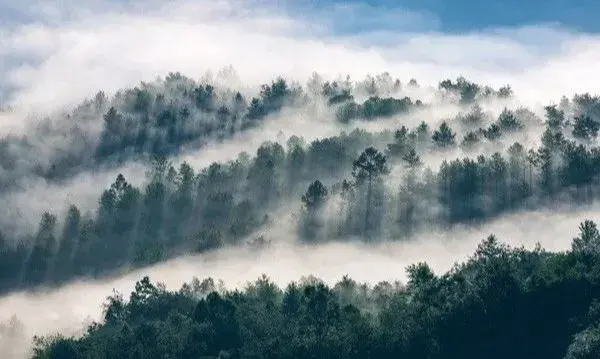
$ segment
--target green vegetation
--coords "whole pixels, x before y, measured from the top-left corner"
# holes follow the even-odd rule
[[[386,77],[370,78],[361,84],[313,81],[317,99],[280,79],[262,87],[260,94],[247,105],[241,94],[198,84],[180,74],[171,74],[165,80],[120,92],[110,101],[102,93],[75,109],[71,117],[94,122],[91,112],[104,113],[99,142],[89,153],[80,154],[92,162],[67,161],[51,168],[67,177],[87,166],[97,166],[104,161],[120,163],[146,158],[148,170],[142,186],[134,186],[121,174],[99,197],[97,211],[84,213],[74,204],[63,214],[43,213],[36,233],[24,234],[7,229],[0,233],[0,292],[60,283],[77,277],[104,276],[126,267],[142,267],[185,253],[205,251],[252,242],[262,229],[268,228],[282,204],[298,208],[297,234],[300,241],[314,243],[360,237],[367,241],[406,239],[427,228],[485,220],[511,211],[535,208],[561,201],[588,203],[598,197],[597,182],[600,171],[600,147],[595,147],[600,99],[586,94],[546,108],[545,122],[527,109],[504,110],[494,119],[476,101],[493,97],[502,99],[511,94],[507,89],[497,91],[468,83],[465,79],[440,84],[441,95],[455,98],[457,94],[476,92],[472,100],[456,99],[457,103],[469,103],[455,118],[443,120],[436,127],[423,122],[412,128],[400,124],[395,131],[369,132],[341,124],[350,131],[308,143],[294,135],[284,145],[273,141],[263,143],[252,157],[247,152],[226,163],[216,162],[205,168],[195,169],[186,163],[174,164],[173,159],[185,144],[220,133],[219,138],[260,124],[265,117],[286,108],[309,106],[320,99],[332,108],[332,117],[361,94],[368,96],[355,119],[371,121],[426,106],[406,98],[385,100],[402,86]],[[543,131],[541,145],[535,149],[515,141],[505,152],[497,146],[499,140],[533,128]],[[474,155],[445,160],[437,167],[427,166],[426,158],[461,149]],[[32,175],[6,158],[11,167],[5,164],[6,174]],[[496,153],[477,154],[486,143],[494,146]],[[7,136],[3,141],[10,149],[15,139]]]
[[[507,247],[492,236],[483,241],[469,259],[441,275],[436,275],[425,262],[407,267],[408,280],[406,284],[383,282],[373,286],[357,283],[347,276],[331,287],[315,278],[306,278],[281,289],[264,276],[240,290],[228,291],[219,288],[211,278],[201,281],[195,279],[177,291],[169,291],[145,278],[138,282],[128,299],[117,293],[107,299],[102,323],[92,324],[83,338],[50,337],[36,339],[35,358],[343,358],[502,358],[594,359],[600,354],[600,234],[594,222],[586,221],[580,225],[580,234],[572,241],[572,250],[561,253],[549,253],[539,247],[534,250]]]
[[[323,82],[315,75],[306,90],[281,78],[263,86],[255,97],[247,100],[241,93],[196,82],[180,74],[170,74],[166,79],[120,92],[111,98],[101,93],[54,122],[45,120],[25,136],[4,136],[0,141],[0,195],[4,195],[35,177],[56,185],[84,171],[101,170],[140,161],[147,166],[145,179],[127,178],[121,174],[99,194],[96,210],[85,212],[75,203],[58,215],[44,211],[35,234],[3,228],[0,234],[0,293],[56,285],[78,278],[107,276],[123,270],[147,266],[182,254],[206,252],[229,246],[261,246],[273,240],[268,231],[283,208],[292,210],[296,220],[289,231],[291,239],[311,245],[359,238],[368,243],[393,240],[409,240],[423,230],[479,223],[512,212],[566,203],[591,203],[599,197],[600,147],[597,142],[600,126],[600,98],[585,94],[546,107],[542,117],[525,108],[506,108],[494,114],[484,111],[486,101],[503,101],[513,96],[509,85],[496,90],[461,79],[441,81],[435,96],[456,107],[457,114],[427,123],[419,117],[435,106],[404,96],[402,83],[385,74],[356,83],[344,81]],[[503,246],[493,235],[483,241],[467,261],[438,276],[423,262],[407,267],[408,282],[361,284],[347,277],[331,287],[311,276],[281,289],[265,276],[239,290],[225,290],[210,279],[193,281],[174,292],[146,277],[139,281],[128,299],[117,292],[106,301],[103,320],[92,325],[81,339],[58,336],[36,338],[34,358],[531,358],[588,359],[600,357],[600,234],[594,222],[584,221],[570,251],[556,253]],[[240,153],[235,159],[198,168],[177,160],[179,155],[234,136],[293,112],[316,108],[328,114],[341,133],[309,141],[294,135],[284,143],[265,141],[254,154]],[[43,136],[65,138],[62,150],[44,152]],[[390,129],[378,131],[358,129],[356,124],[386,120]],[[542,140],[534,146],[528,136],[536,131]],[[405,89],[412,90],[419,86],[413,79]]]

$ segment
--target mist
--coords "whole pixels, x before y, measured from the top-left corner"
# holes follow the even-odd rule
[[[0,220],[0,224],[9,224],[12,230],[34,228],[41,213],[45,211],[61,213],[73,203],[85,211],[92,211],[96,209],[99,194],[110,185],[119,173],[123,173],[130,183],[141,186],[146,161],[132,159],[120,165],[96,165],[92,168],[82,167],[60,181],[44,178],[33,170],[39,164],[44,166],[54,158],[65,152],[88,152],[84,155],[91,158],[94,145],[98,144],[102,120],[99,115],[88,114],[93,116],[77,123],[81,131],[69,132],[68,118],[63,114],[54,113],[54,117],[45,119],[53,132],[43,131],[37,126],[44,126],[38,116],[26,116],[21,128],[7,128],[6,133],[12,136],[25,135],[34,147],[34,152],[26,148],[12,150],[19,156],[20,172],[7,172],[6,177],[14,176],[21,179],[11,191],[0,195],[0,201],[4,208],[11,208]],[[413,111],[408,114],[379,119],[375,121],[353,121],[348,124],[341,123],[335,119],[335,107],[328,107],[321,98],[315,98],[309,103],[300,107],[285,107],[280,111],[266,117],[258,127],[234,133],[232,137],[221,140],[214,138],[205,138],[201,146],[191,145],[183,146],[179,156],[171,158],[175,164],[186,162],[199,171],[215,162],[227,162],[234,159],[243,152],[253,155],[263,142],[275,141],[284,146],[291,136],[298,136],[309,142],[335,136],[344,131],[348,133],[356,129],[362,129],[370,132],[393,131],[402,126],[413,128],[425,120],[432,128],[468,109],[441,99],[432,88],[406,89],[389,94],[397,97],[408,96],[418,99],[422,98],[432,101],[429,107]],[[458,149],[454,151],[424,153],[424,160],[427,165],[436,168],[443,160],[457,158],[467,154]],[[483,108],[491,118],[496,117],[504,107],[517,108],[516,104],[505,101],[488,101]],[[515,140],[529,140],[521,132],[511,136]],[[8,113],[7,118],[23,118],[24,114]],[[84,145],[76,145],[83,133],[87,137]],[[29,201],[32,195],[39,200],[33,202]],[[385,149],[385,142],[378,145]],[[218,79],[206,79],[218,83]],[[537,126],[529,131],[540,130]],[[26,131],[32,127],[37,131]],[[510,141],[503,137],[504,142]]]
[[[7,322],[14,314],[24,326],[24,335],[29,338],[34,335],[45,335],[60,332],[66,335],[80,335],[92,320],[101,320],[102,302],[114,289],[126,296],[133,289],[135,282],[147,275],[152,281],[164,283],[169,290],[176,290],[194,277],[222,280],[226,289],[241,288],[265,274],[278,285],[284,287],[291,282],[312,275],[332,285],[346,275],[357,281],[374,285],[382,281],[404,281],[406,277],[405,269],[408,265],[426,261],[438,275],[450,269],[454,263],[463,261],[473,254],[478,243],[493,233],[504,243],[517,247],[533,248],[539,242],[547,251],[561,251],[569,249],[579,223],[585,219],[596,219],[599,207],[595,204],[584,209],[551,211],[546,210],[509,215],[486,223],[479,228],[465,227],[420,234],[412,241],[371,244],[349,241],[312,246],[297,244],[287,240],[273,241],[270,247],[260,250],[245,248],[230,248],[195,256],[185,256],[152,267],[134,271],[121,277],[99,281],[86,280],[74,282],[59,288],[30,293],[14,293],[0,299],[1,309],[0,322]],[[288,224],[282,220],[279,226],[273,229],[268,237],[286,236],[289,231]],[[14,348],[16,341],[4,344],[0,350],[5,353]],[[19,353],[25,353],[28,346],[19,348]],[[25,358],[24,354],[19,354],[14,358]],[[20,343],[31,345],[28,340]]]
[[[265,3],[231,1],[201,2],[178,0],[167,3],[113,2],[101,1],[65,2],[59,8],[44,0],[26,7],[14,6],[16,11],[28,16],[29,23],[13,23],[0,36],[0,55],[4,58],[23,58],[23,62],[7,61],[2,74],[10,91],[4,102],[17,110],[0,115],[5,133],[25,132],[28,123],[40,123],[40,116],[27,116],[32,111],[51,114],[72,106],[102,90],[110,94],[177,70],[200,80],[238,89],[247,94],[255,93],[259,85],[278,75],[304,84],[315,70],[328,81],[349,74],[354,80],[386,71],[395,76],[417,79],[422,86],[415,89],[404,88],[397,96],[407,95],[433,104],[429,110],[409,116],[344,127],[334,123],[332,111],[324,108],[282,112],[255,131],[185,154],[175,161],[186,160],[199,169],[213,162],[230,160],[243,151],[253,154],[263,141],[277,139],[282,145],[291,134],[303,137],[308,141],[335,135],[342,131],[358,127],[373,131],[386,129],[395,130],[401,125],[413,127],[423,120],[435,127],[443,120],[456,114],[460,109],[435,97],[433,89],[442,78],[464,75],[471,80],[494,86],[509,84],[514,88],[519,104],[530,106],[540,115],[541,106],[577,91],[595,91],[599,82],[593,79],[593,70],[579,75],[572,70],[594,66],[585,62],[597,38],[563,29],[538,26],[515,29],[492,30],[457,36],[435,32],[436,19],[398,9],[372,8],[368,6],[309,8],[315,16],[298,18],[290,7],[275,8]],[[58,210],[68,202],[92,209],[94,200],[81,182],[90,180],[90,193],[106,186],[107,180],[93,181],[97,177],[111,177],[135,164],[127,165],[98,174],[96,169],[55,185],[33,175],[2,201],[11,209],[16,203],[33,210],[21,209],[18,216],[39,213],[47,209]],[[346,18],[360,13],[368,14],[369,18],[389,19],[391,13],[399,15],[401,34],[382,31],[363,34],[337,33],[333,30]],[[65,145],[64,138],[32,138],[38,149],[27,160],[32,162],[30,167],[50,161],[52,153],[71,151],[76,153],[81,146]],[[22,198],[31,193],[40,193],[51,187],[53,194],[41,204],[52,203],[50,207],[28,205]],[[427,166],[437,167],[442,160],[460,157],[465,153],[456,151],[427,155],[424,159]],[[92,145],[97,140],[100,118],[96,118],[94,129],[84,129]],[[486,108],[499,112],[506,103],[491,103]],[[462,49],[460,53],[446,51],[457,44]],[[529,136],[526,143],[537,140],[540,136]],[[65,194],[69,192],[69,199],[56,201]],[[556,76],[565,72],[569,66],[569,76]],[[556,45],[545,39],[556,39]],[[393,47],[386,43],[393,38]]]
[[[232,138],[221,140],[208,138],[202,147],[182,150],[180,155],[170,158],[176,167],[185,161],[198,171],[208,167],[213,163],[224,163],[235,160],[242,152],[254,156],[258,148],[265,142],[274,141],[284,146],[290,137],[297,136],[309,143],[318,139],[323,139],[336,136],[343,132],[349,133],[356,129],[377,133],[384,131],[394,131],[403,126],[414,128],[424,121],[434,130],[444,121],[448,121],[457,131],[457,139],[462,138],[465,134],[453,118],[458,114],[469,110],[455,104],[445,104],[438,99],[432,98],[436,103],[425,109],[412,112],[406,115],[395,116],[374,121],[354,121],[348,124],[339,123],[335,117],[335,109],[329,108],[319,101],[300,108],[286,108],[275,114],[267,116],[259,127],[234,134]],[[93,169],[87,169],[59,181],[53,181],[31,173],[25,176],[11,192],[0,194],[0,203],[6,210],[0,212],[0,227],[15,231],[32,233],[36,229],[40,215],[45,211],[62,215],[70,205],[77,205],[83,212],[92,212],[96,210],[100,193],[111,185],[118,174],[123,174],[130,184],[141,186],[146,184],[145,172],[148,165],[146,161],[132,160],[117,166],[99,166]],[[538,145],[543,122],[538,123],[514,134],[506,134],[498,142],[481,146],[476,150],[467,152],[458,147],[443,151],[429,149],[422,154],[422,159],[425,166],[436,170],[443,161],[452,160],[469,156],[490,155],[498,151],[502,152],[515,142],[519,142],[527,148]],[[515,110],[519,107],[500,101],[485,104],[484,108],[490,119],[495,119],[505,106]],[[394,190],[401,182],[405,171],[397,165],[386,183]],[[379,149],[386,149],[386,141],[375,144]],[[32,197],[37,199],[31,202]]]
[[[330,76],[350,74],[353,78],[362,78],[367,74],[387,71],[412,77],[427,85],[434,85],[442,78],[464,76],[478,82],[498,87],[510,82],[523,101],[543,103],[577,91],[597,91],[599,82],[595,62],[598,37],[574,32],[568,29],[538,25],[508,29],[492,29],[460,35],[447,35],[436,31],[436,20],[428,21],[419,14],[411,14],[400,8],[372,8],[368,6],[307,8],[311,12],[299,18],[290,1],[279,7],[262,2],[177,0],[166,3],[125,1],[116,3],[105,1],[63,2],[63,7],[53,7],[44,0],[20,9],[33,21],[7,28],[0,41],[0,55],[24,59],[23,63],[7,62],[4,77],[12,91],[7,102],[12,105],[45,108],[76,102],[100,90],[111,92],[172,71],[180,71],[196,78],[229,65],[235,68],[242,83],[258,85],[266,78],[279,75],[301,81],[315,71]],[[391,12],[399,15],[393,19],[401,32],[374,29],[364,33],[339,33],[334,30],[350,15],[360,18],[390,19]],[[414,18],[424,19],[416,28]]]
[[[168,157],[175,167],[186,161],[198,173],[215,163],[228,163],[246,152],[252,161],[262,144],[271,140],[284,146],[293,135],[309,143],[360,129],[373,134],[373,145],[383,152],[395,132],[403,126],[413,130],[424,120],[433,131],[446,121],[456,133],[457,145],[471,129],[461,124],[459,117],[473,109],[441,95],[437,84],[443,79],[465,76],[468,80],[495,88],[509,84],[514,92],[512,99],[493,98],[477,101],[485,115],[480,127],[485,128],[495,121],[505,108],[514,111],[527,107],[535,116],[524,121],[524,128],[468,151],[460,146],[441,150],[428,145],[419,155],[424,167],[437,171],[444,161],[505,152],[516,141],[527,149],[539,146],[544,128],[544,106],[560,102],[561,97],[583,92],[600,93],[599,37],[556,26],[536,25],[505,29],[488,29],[457,35],[438,32],[438,18],[398,8],[372,8],[368,5],[307,7],[301,16],[290,0],[277,7],[264,1],[110,1],[106,0],[64,1],[60,8],[50,1],[40,0],[33,4],[12,6],[29,20],[0,26],[0,137],[7,142],[2,154],[16,159],[0,171],[0,179],[15,185],[0,189],[0,228],[5,233],[32,236],[38,229],[40,215],[46,211],[58,214],[61,226],[69,205],[76,205],[84,214],[98,212],[100,194],[114,182],[118,174],[123,174],[129,184],[142,188],[147,184],[148,159],[133,156],[100,164],[93,161],[95,147],[101,142],[104,110],[86,111],[92,97],[102,90],[117,105],[129,88],[157,85],[172,73],[180,72],[201,84],[216,85],[220,101],[238,91],[249,99],[260,92],[260,86],[282,76],[290,85],[301,84],[312,100],[300,106],[286,106],[266,115],[255,127],[234,132],[229,137],[207,136],[183,145]],[[26,358],[34,335],[81,335],[92,320],[100,320],[103,300],[115,290],[127,295],[144,275],[175,290],[194,277],[221,279],[227,289],[241,288],[264,273],[281,287],[307,276],[316,276],[331,285],[346,275],[369,284],[406,279],[405,267],[424,260],[439,274],[471,255],[480,241],[492,233],[508,245],[532,248],[538,243],[549,252],[569,249],[579,223],[585,219],[597,220],[599,205],[574,205],[565,188],[550,209],[543,202],[468,224],[422,228],[407,240],[391,241],[395,233],[386,227],[370,242],[353,235],[343,235],[325,243],[302,244],[298,235],[298,218],[302,216],[300,197],[306,189],[305,179],[297,181],[304,187],[286,190],[277,203],[263,204],[271,219],[236,244],[194,255],[184,255],[141,269],[115,268],[110,278],[93,280],[84,276],[55,288],[41,286],[30,292],[18,291],[0,298],[0,324],[15,318],[24,326],[10,336],[0,329],[0,352],[16,359]],[[368,121],[361,119],[343,123],[336,119],[337,106],[329,106],[324,99],[310,92],[313,85],[319,92],[324,81],[343,81],[348,74],[353,82],[354,100],[359,103],[371,97],[365,89],[368,80],[384,72],[401,79],[400,89],[380,88],[378,95],[422,101],[425,105],[403,114]],[[384,183],[386,199],[394,200],[409,171],[402,164],[394,163]],[[362,32],[338,31],[348,18],[379,19],[380,27]],[[330,187],[351,176],[352,166],[322,179]],[[65,159],[69,172],[46,176],[52,163]],[[337,224],[333,198],[324,216],[331,228]],[[260,236],[268,241],[268,246],[257,248],[248,244]],[[385,220],[398,215],[390,205]],[[419,86],[407,86],[408,79],[416,79]],[[354,220],[362,215],[361,209],[354,211]],[[396,21],[394,32],[386,27]],[[81,117],[69,117],[79,109]],[[438,210],[436,202],[427,212]],[[595,138],[585,145],[599,144]]]

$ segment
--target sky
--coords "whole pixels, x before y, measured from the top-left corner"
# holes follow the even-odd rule
[[[361,1],[313,0],[32,0],[18,2],[0,0],[0,104],[45,109],[75,103],[101,90],[110,92],[177,71],[196,78],[232,65],[242,83],[254,86],[280,76],[303,82],[315,71],[327,77],[350,75],[355,79],[387,71],[404,81],[415,78],[421,83],[436,85],[441,80],[462,75],[472,80],[494,86],[509,84],[526,100],[541,102],[559,102],[560,96],[581,92],[599,93],[600,79],[600,22],[595,21],[594,16],[600,8],[600,2],[591,1],[540,0],[520,1],[365,0]]]
[[[9,105],[28,110],[48,110],[75,104],[101,90],[111,92],[178,71],[198,80],[231,65],[241,84],[249,86],[265,83],[279,75],[305,83],[314,71],[331,78],[348,74],[354,79],[387,71],[405,83],[413,77],[422,84],[436,86],[439,81],[463,75],[471,80],[497,87],[510,83],[518,98],[524,102],[544,105],[577,92],[600,93],[600,24],[597,20],[600,1],[530,0],[485,1],[481,0],[367,0],[351,2],[332,0],[39,0],[0,0],[0,106]],[[542,222],[530,217],[516,221],[512,218],[484,230],[485,234],[501,233],[501,239],[530,240],[539,238],[558,242],[543,244],[551,249],[567,247],[583,213],[555,215],[541,213]],[[75,293],[94,298],[104,297],[113,286],[112,282],[89,292],[79,287],[66,289],[44,303],[37,301],[32,305],[43,313],[72,323],[74,319],[62,311],[75,310],[87,315],[90,311],[64,299],[79,298]],[[9,312],[18,312],[35,331],[43,330],[33,324],[38,320],[54,330],[57,323],[37,314],[20,296],[1,301]],[[263,267],[274,263],[258,260],[237,268],[248,277],[264,272],[296,278],[298,273]],[[450,255],[448,248],[434,245],[429,251],[416,246],[412,252],[422,256],[441,258],[448,263],[466,252],[458,247]],[[401,248],[406,261],[381,261],[356,250],[360,257],[398,267],[380,268],[379,275],[388,274],[419,258],[406,256],[405,248]],[[165,271],[163,266],[154,272],[174,273],[174,280],[188,280],[200,261],[193,260],[195,267],[181,267]],[[353,268],[356,275],[368,275],[358,264],[343,257],[345,264],[329,274],[336,277]],[[466,243],[470,255],[475,241],[482,239],[482,232],[475,232]],[[555,236],[531,236],[549,227]],[[38,206],[42,196],[32,196],[29,191],[27,200]],[[97,195],[97,188],[88,185],[95,177],[80,183]],[[93,300],[91,313],[96,313],[99,307]],[[230,267],[218,265],[221,275]],[[56,192],[43,188],[43,192],[58,196]],[[532,224],[526,228],[517,224],[524,222]],[[231,271],[230,276],[235,278],[240,273]],[[131,288],[131,276],[125,287]],[[463,242],[466,234],[457,235]]]
[[[460,33],[491,28],[525,26],[545,24],[560,25],[583,32],[600,32],[600,23],[594,13],[600,12],[600,2],[592,0],[454,0],[369,0],[361,2],[351,2],[339,0],[309,0],[297,2],[300,7],[308,3],[316,7],[326,3],[342,6],[350,3],[359,4],[367,4],[374,8],[403,10],[421,20],[413,24],[422,29],[441,31],[448,33]],[[354,22],[345,24],[339,30],[350,31],[363,31],[369,28],[380,26],[394,28],[394,23],[381,24],[376,21],[370,21],[366,23]]]
[[[354,1],[332,0],[298,0],[285,2],[274,0],[275,6],[287,6],[299,11],[308,7],[315,8],[326,8],[331,5],[338,6],[368,5],[372,7],[401,10],[419,18],[421,22],[413,23],[418,27],[447,32],[458,33],[497,27],[510,27],[528,25],[551,24],[559,24],[579,31],[590,32],[600,32],[600,23],[595,15],[600,11],[600,2],[593,0],[486,0],[482,1],[474,0],[376,0]],[[30,21],[33,17],[29,9],[22,9],[28,6],[14,5],[12,1],[2,0],[0,6],[3,10],[0,14],[0,20],[14,22]],[[339,27],[339,31],[362,31],[383,25],[374,20],[365,22],[357,21],[347,22]],[[126,0],[105,0],[106,3],[124,3]],[[57,0],[49,3],[59,6],[66,1]],[[392,23],[386,23],[383,27],[393,27]]]
[[[377,6],[403,6],[413,11],[421,13],[429,13],[438,20],[438,30],[457,33],[487,28],[500,27],[509,27],[552,23],[583,31],[595,32],[600,30],[600,25],[593,14],[600,9],[600,3],[593,0],[529,0],[525,1],[519,0],[454,0],[450,1],[438,0],[405,0],[401,1],[385,0],[370,0],[371,4]]]

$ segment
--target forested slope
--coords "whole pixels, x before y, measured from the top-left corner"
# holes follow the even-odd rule
[[[172,74],[163,80],[119,92],[109,99],[101,92],[62,118],[37,125],[34,131],[18,138],[8,135],[2,141],[8,149],[25,148],[4,153],[5,191],[11,192],[10,177],[39,175],[50,181],[73,177],[79,171],[140,161],[148,166],[145,178],[128,179],[119,174],[112,185],[100,193],[96,210],[81,212],[76,202],[62,213],[44,213],[34,234],[6,230],[0,236],[0,291],[60,283],[78,277],[101,276],[155,263],[181,254],[207,251],[224,246],[247,245],[268,245],[269,241],[287,240],[318,243],[359,238],[365,241],[409,240],[418,231],[483,221],[513,211],[541,208],[558,204],[591,203],[596,198],[600,156],[597,138],[600,124],[599,98],[586,94],[562,99],[559,105],[548,104],[540,114],[515,103],[516,97],[508,86],[496,90],[461,79],[442,81],[436,89],[421,89],[414,79],[405,85],[385,74],[354,83],[349,80],[326,82],[315,75],[304,89],[280,79],[263,86],[259,94],[248,101],[238,92],[195,82],[180,74]],[[288,114],[305,109],[319,109],[343,131],[336,136],[318,137],[310,142],[293,135],[280,144],[276,139],[263,143],[254,154],[243,153],[229,162],[216,162],[202,169],[177,160],[180,154],[207,146],[254,127],[258,130],[269,115],[275,123]],[[64,123],[74,128],[98,128],[96,142],[90,141],[84,149],[75,146],[58,153],[47,169],[28,169],[15,158],[45,130],[62,131]],[[274,238],[268,234],[282,212],[291,213],[295,219],[290,238]],[[439,106],[454,106],[453,116],[435,119],[434,125],[417,119]],[[405,93],[429,93],[430,103],[407,97]],[[381,124],[379,131],[361,128],[363,124]]]
[[[210,278],[203,281],[195,279],[177,291],[168,291],[159,283],[152,283],[147,276],[139,281],[127,299],[117,292],[106,301],[103,321],[91,325],[81,339],[56,336],[37,338],[34,358],[382,358],[540,358],[591,359],[600,356],[599,298],[600,234],[594,221],[581,223],[579,235],[573,239],[571,250],[561,253],[547,252],[540,247],[533,250],[506,247],[493,236],[481,242],[473,255],[444,274],[435,274],[425,262],[407,267],[408,283],[383,282],[374,286],[358,283],[347,276],[333,286],[328,286],[316,278],[305,278],[282,289],[264,276],[242,290],[228,291],[222,289]]]

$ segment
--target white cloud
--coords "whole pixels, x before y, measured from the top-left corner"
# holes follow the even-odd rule
[[[412,33],[391,31],[395,29],[414,29],[414,23],[428,18],[435,29],[435,21],[426,15],[408,13],[392,28],[390,14],[401,13],[403,9],[389,10],[361,5],[347,7],[331,6],[320,9],[304,0],[278,8],[266,0],[231,0],[207,1],[176,0],[167,2],[149,1],[134,3],[99,0],[87,0],[83,5],[72,0],[62,0],[62,7],[53,6],[14,5],[18,9],[39,21],[7,28],[0,35],[0,59],[25,59],[29,61],[4,64],[4,82],[15,89],[12,99],[16,104],[50,107],[76,101],[103,89],[113,90],[177,70],[195,77],[231,65],[246,85],[260,84],[282,74],[304,82],[314,70],[330,77],[349,72],[356,80],[366,74],[388,71],[404,80],[415,77],[422,83],[435,84],[443,78],[464,75],[500,86],[508,82],[515,85],[520,100],[538,100],[545,103],[571,90],[596,90],[593,57],[587,57],[590,50],[584,46],[598,40],[559,28],[543,28],[499,29],[463,35],[448,35],[431,32]],[[5,219],[12,223],[24,213],[35,213],[50,209],[59,213],[71,202],[93,209],[100,190],[109,184],[114,175],[112,171],[108,174],[85,173],[60,187],[37,178],[22,183],[21,190],[0,198],[8,207],[20,209]],[[243,150],[253,153],[262,141],[275,138],[282,130],[284,135],[299,134],[309,140],[337,134],[341,129],[331,121],[331,114],[299,113],[278,115],[278,120],[265,123],[260,129],[185,156],[196,168],[217,160],[227,160]],[[374,19],[380,14],[383,23],[372,27],[379,30],[342,35],[336,33],[342,20],[361,16]],[[5,132],[25,128],[22,113],[0,115],[0,124]],[[413,125],[424,119],[435,122],[457,109],[445,109],[439,104],[429,113],[420,113],[409,123]],[[395,128],[397,120],[361,125],[369,129]],[[87,176],[94,181],[92,186],[75,185]],[[32,193],[43,200],[35,203],[28,202]],[[38,214],[27,217],[34,221],[28,226],[36,226]],[[299,16],[298,8],[307,10]],[[52,142],[46,137],[43,144]]]
[[[420,83],[436,85],[439,80],[462,74],[474,80],[499,86],[510,82],[521,101],[546,103],[577,91],[600,92],[600,70],[596,60],[600,54],[600,38],[550,26],[490,30],[460,35],[451,35],[435,32],[437,20],[429,15],[361,6],[320,10],[306,5],[304,15],[298,15],[298,7],[276,8],[270,1],[202,0],[147,1],[135,4],[102,0],[79,2],[64,0],[61,6],[15,5],[15,9],[39,20],[25,24],[11,24],[0,31],[0,95],[3,87],[13,89],[11,103],[49,108],[77,101],[99,90],[111,91],[175,71],[195,77],[232,65],[246,85],[261,84],[280,74],[304,82],[314,70],[328,77],[348,73],[354,78],[386,71],[406,81],[414,76]],[[179,259],[105,283],[77,283],[45,296],[28,297],[17,293],[0,300],[4,315],[19,314],[32,332],[42,333],[64,327],[77,328],[86,315],[99,315],[99,302],[114,286],[127,291],[141,275],[148,273],[175,286],[195,275],[215,275],[234,285],[255,278],[263,272],[274,275],[277,282],[282,284],[303,274],[317,274],[331,282],[347,272],[360,280],[371,282],[402,277],[404,265],[420,260],[429,260],[437,271],[447,269],[454,261],[471,253],[479,239],[494,231],[500,238],[530,245],[539,238],[548,249],[566,249],[578,222],[595,211],[549,213],[541,211],[498,219],[483,230],[461,230],[437,236],[429,235],[413,243],[395,243],[385,248],[373,248],[350,244],[327,245],[309,253],[295,248],[282,248],[266,256],[279,258],[278,262],[266,261],[243,252],[221,251],[222,256],[210,261]],[[111,182],[116,172],[104,173],[84,173],[60,187],[38,180],[26,182],[22,191],[3,198],[6,208],[19,208],[22,214],[36,211],[41,207],[59,212],[71,201],[93,210],[100,190]],[[253,151],[265,137],[277,135],[282,126],[284,134],[301,133],[310,139],[332,134],[337,128],[313,118],[311,122],[303,121],[300,115],[289,115],[288,122],[268,122],[259,135],[251,132],[222,145],[203,149],[198,156],[191,154],[185,158],[197,166],[206,165],[206,161],[226,160],[241,150]],[[373,30],[341,34],[341,22],[360,18],[363,27]],[[13,118],[6,115],[1,118],[2,126]],[[131,174],[143,170],[131,165]],[[373,24],[371,20],[380,18],[384,24]],[[531,223],[525,230],[518,224]],[[391,24],[399,17],[402,24]],[[435,115],[444,110],[436,106]]]
[[[498,30],[452,36],[427,30],[436,27],[435,19],[428,15],[408,14],[400,19],[404,26],[368,25],[379,16],[388,23],[389,13],[404,11],[361,6],[347,7],[331,7],[313,13],[314,6],[278,7],[266,1],[206,1],[176,0],[168,2],[116,3],[98,0],[81,3],[63,1],[63,8],[41,7],[35,11],[43,21],[12,27],[0,34],[0,56],[29,60],[3,66],[4,85],[16,88],[11,99],[12,104],[51,106],[76,101],[100,89],[113,90],[174,71],[180,71],[198,78],[207,70],[217,70],[231,64],[247,84],[259,84],[280,74],[303,81],[314,71],[331,76],[348,73],[357,78],[366,74],[387,71],[405,80],[414,77],[423,83],[436,84],[440,79],[463,74],[475,80],[496,85],[511,83],[523,100],[545,103],[576,91],[598,91],[600,76],[596,59],[600,53],[599,38],[549,26]],[[349,34],[339,34],[341,21],[353,18],[363,19],[364,28],[378,30]]]

